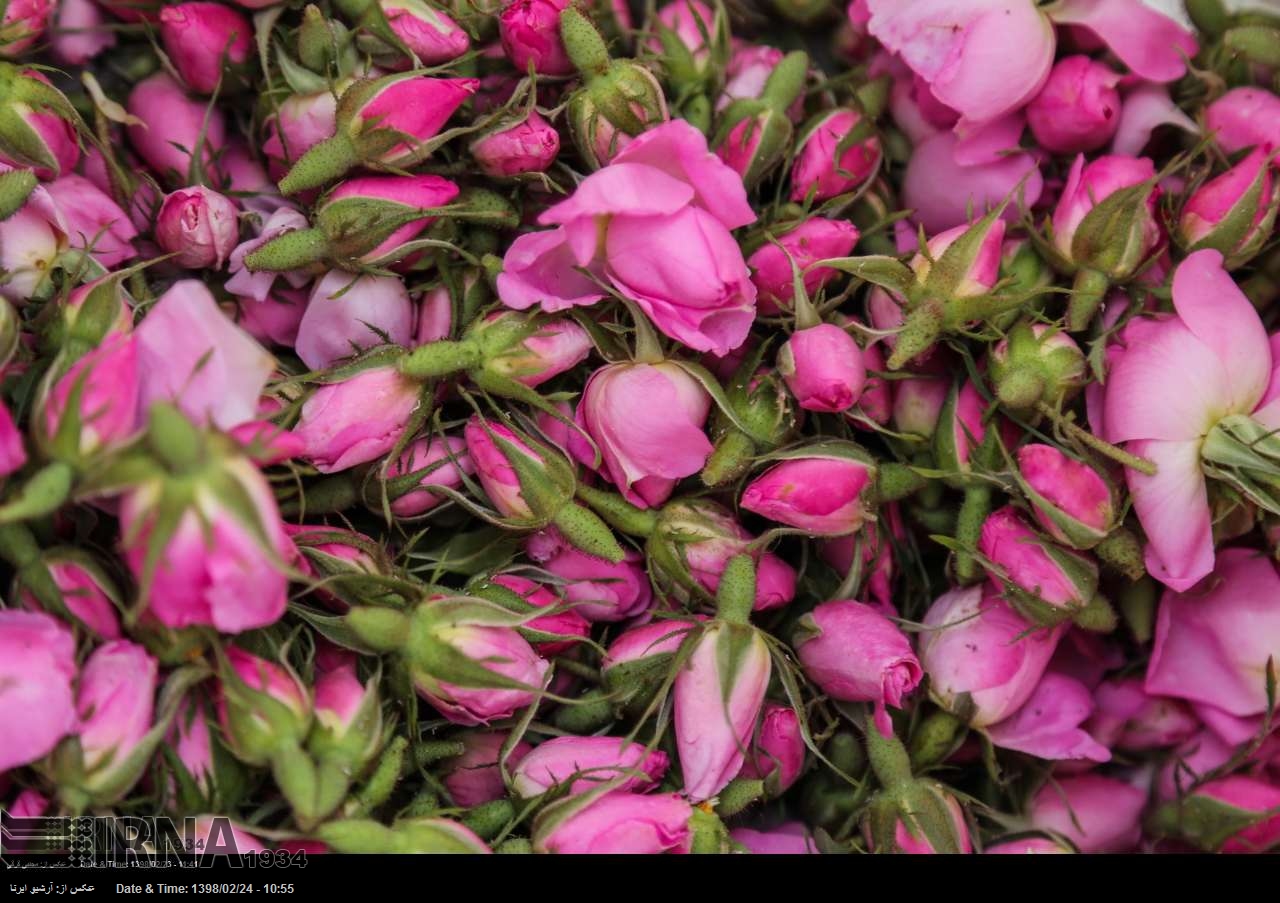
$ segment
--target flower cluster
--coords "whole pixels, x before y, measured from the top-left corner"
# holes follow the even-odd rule
[[[1197,0],[1173,11],[1141,0],[665,0],[362,0],[181,2],[65,0],[0,4],[0,573],[0,807],[24,814],[151,813],[232,820],[241,849],[327,852],[938,853],[1261,851],[1280,846],[1280,249],[1280,14]]]

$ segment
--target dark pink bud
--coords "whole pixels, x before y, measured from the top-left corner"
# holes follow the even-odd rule
[[[794,290],[794,267],[802,273],[805,292],[812,296],[839,273],[835,269],[811,266],[816,260],[848,256],[859,238],[857,227],[847,221],[812,217],[772,242],[765,243],[747,259],[758,294],[757,299],[763,313],[772,314],[792,307]]]
[[[776,773],[777,792],[785,791],[798,779],[803,769],[806,751],[798,716],[791,707],[766,702],[761,718],[761,722],[751,752],[738,776],[746,778],[767,778]]]
[[[668,757],[664,752],[647,750],[644,745],[614,737],[588,737],[564,736],[549,740],[528,753],[513,770],[513,789],[518,795],[528,798],[538,796],[555,787],[562,787],[569,795],[587,792],[603,782],[624,777],[616,790],[645,792],[655,786],[668,769]]]
[[[1080,55],[1063,58],[1054,66],[1044,87],[1027,107],[1027,120],[1036,139],[1045,149],[1057,154],[1072,154],[1096,150],[1106,144],[1116,132],[1120,121],[1121,101],[1116,87],[1121,77],[1109,67],[1086,56]]]
[[[849,599],[822,603],[801,619],[795,649],[806,674],[826,693],[836,700],[872,702],[879,708],[888,705],[898,708],[919,683],[923,672],[907,638],[896,625],[867,605]]]
[[[544,172],[554,161],[560,149],[560,137],[554,128],[534,110],[520,122],[485,135],[471,144],[470,151],[483,172],[496,178],[515,176],[523,173]]]
[[[505,797],[507,789],[498,765],[501,749],[509,736],[504,732],[470,731],[458,736],[465,748],[461,755],[446,761],[442,781],[457,805],[473,807]],[[514,769],[534,747],[523,740],[515,745],[505,763],[508,770]]]
[[[128,112],[144,123],[129,126],[128,133],[131,144],[154,172],[170,184],[187,184],[194,153],[206,172],[213,173],[215,154],[226,142],[225,123],[219,110],[208,110],[205,102],[189,97],[175,80],[163,72],[159,72],[136,84],[127,102]]]
[[[846,109],[827,112],[812,120],[799,137],[791,174],[791,200],[802,201],[811,196],[814,201],[822,201],[856,189],[871,176],[880,159],[880,144],[874,134],[842,150],[846,137],[861,123],[858,112]]]
[[[239,233],[238,210],[235,204],[227,198],[202,186],[195,186],[170,193],[165,199],[157,216],[155,231],[156,238],[162,249],[174,255],[174,262],[189,269],[221,268],[237,244]]]
[[[522,74],[528,72],[530,65],[538,75],[568,75],[575,70],[561,39],[559,23],[560,14],[573,0],[512,0],[499,15],[499,30],[503,49],[514,67]]]
[[[224,92],[231,86],[224,79],[224,67],[240,67],[247,63],[254,53],[254,29],[248,18],[240,12],[218,3],[206,2],[190,2],[164,6],[160,13],[160,34],[166,53],[190,90],[203,94],[212,94],[221,84]]]
[[[777,361],[778,369],[802,409],[830,413],[845,412],[858,401],[866,380],[866,370],[861,349],[849,333],[834,324],[822,324],[795,332],[779,351]]]

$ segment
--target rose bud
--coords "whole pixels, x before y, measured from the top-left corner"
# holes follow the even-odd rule
[[[206,2],[189,2],[165,6],[160,12],[160,37],[167,55],[188,88],[195,93],[209,95],[220,89],[223,94],[237,87],[247,71],[249,62],[254,55],[254,30],[252,24],[244,14],[218,3]]]
[[[175,808],[185,809],[188,802],[194,805],[207,800],[214,789],[216,771],[213,742],[202,694],[190,692],[184,696],[164,742],[177,761],[177,775],[170,780],[169,793]]]
[[[994,212],[973,223],[955,227],[934,236],[909,262],[914,283],[906,286],[905,295],[883,291],[871,293],[868,300],[868,314],[874,328],[893,332],[884,341],[893,350],[887,361],[889,370],[897,370],[910,361],[924,362],[942,335],[952,332],[964,332],[970,325],[1002,316],[1012,305],[1024,303],[1024,298],[992,293],[999,280],[1005,230],[1005,223]],[[900,272],[903,282],[908,274]]]
[[[583,853],[652,854],[687,851],[691,841],[690,821],[694,814],[690,804],[677,794],[644,794],[613,791],[573,796],[542,811],[534,823],[533,842],[535,853]]]
[[[894,604],[892,586],[895,575],[895,546],[906,538],[897,504],[890,504],[881,508],[883,516],[878,528],[864,532],[826,540],[819,545],[819,556],[841,576],[849,575],[855,566],[855,552],[859,555],[858,567],[866,574],[861,601],[887,617],[897,617],[897,610]]]
[[[192,421],[228,429],[257,418],[257,407],[268,379],[275,369],[275,359],[221,311],[208,288],[197,280],[184,280],[174,283],[149,310],[133,334],[136,339],[141,407],[144,411],[159,401],[172,401]]]
[[[414,239],[436,219],[428,210],[450,204],[458,195],[458,186],[433,174],[412,176],[364,176],[346,180],[326,195],[314,210],[314,228],[285,232],[245,256],[244,265],[251,271],[281,272],[303,268],[327,257],[350,269],[360,269],[352,264],[376,262],[383,258],[398,260],[406,255],[400,247]]]
[[[388,466],[386,481],[391,513],[398,518],[418,517],[428,512],[447,499],[444,495],[431,491],[430,487],[442,487],[456,491],[461,490],[464,484],[462,474],[474,475],[475,468],[463,439],[457,436],[433,437],[416,439],[395,461]]]
[[[342,381],[321,386],[303,403],[300,419],[293,432],[303,439],[305,450],[303,454],[320,473],[334,473],[380,458],[393,448],[422,402],[422,386],[401,376],[393,367],[381,366],[363,370]]]
[[[807,54],[797,51],[781,59],[763,87],[759,97],[734,101],[725,111],[714,142],[717,155],[731,168],[741,176],[746,187],[753,188],[779,164],[783,161],[790,147],[794,130],[790,114],[802,94],[810,60]]]
[[[38,178],[47,181],[69,173],[80,159],[80,146],[74,124],[78,117],[64,95],[50,84],[46,76],[35,70],[22,70],[8,63],[0,63],[5,85],[5,115],[0,126],[0,162],[15,168],[31,167]]]
[[[303,743],[312,722],[312,702],[309,693],[296,674],[279,664],[254,656],[235,646],[227,646],[219,674],[219,689],[216,706],[223,737],[236,758],[249,765],[258,766],[269,764],[282,751]]]
[[[1071,459],[1053,446],[1031,443],[1018,448],[1017,455],[1019,484],[1032,507],[1032,513],[1039,525],[1058,541],[1079,549],[1091,549],[1104,539],[1116,523],[1117,508],[1115,490],[1099,472],[1084,462]]]
[[[104,27],[106,18],[99,4],[91,0],[61,0],[56,7],[57,26],[50,40],[50,50],[55,60],[64,67],[79,67],[83,66],[116,43],[116,32]]]
[[[22,725],[22,730],[6,730],[0,737],[0,773],[40,759],[53,750],[61,738],[75,730],[78,722],[71,685],[76,676],[75,641],[71,632],[61,621],[42,613],[0,609],[0,721],[7,725]]]
[[[848,332],[835,325],[825,323],[796,331],[779,350],[777,361],[778,369],[801,408],[817,412],[839,413],[850,409],[860,397],[867,375],[860,347]]]
[[[609,528],[593,512],[573,502],[575,479],[571,465],[563,453],[527,436],[519,436],[502,424],[485,422],[474,416],[464,430],[467,446],[485,494],[501,515],[515,526],[538,529],[553,523],[567,541],[580,550],[615,563],[623,560],[624,552]]]
[[[499,32],[503,50],[513,66],[522,74],[528,73],[531,65],[535,74],[556,76],[571,74],[574,68],[560,35],[560,12],[570,5],[571,0],[511,0],[498,16]]]
[[[1227,269],[1233,269],[1249,261],[1263,246],[1273,231],[1278,203],[1277,186],[1273,179],[1270,152],[1256,147],[1252,152],[1228,171],[1208,181],[1195,190],[1182,209],[1177,228],[1178,237],[1190,252],[1209,247],[1223,253]]]
[[[855,532],[872,514],[877,472],[875,461],[853,442],[828,441],[786,453],[781,460],[752,481],[743,492],[740,503],[742,508],[812,535],[837,536]]]
[[[208,268],[221,269],[237,243],[239,234],[238,211],[234,203],[221,195],[200,185],[170,193],[165,199],[157,215],[155,231],[156,240],[164,251],[173,254],[175,263],[191,269]]]
[[[499,764],[502,748],[510,735],[502,732],[469,731],[458,736],[464,747],[463,753],[445,761],[441,780],[455,804],[471,808],[506,797],[507,790]],[[522,739],[513,747],[505,762],[507,770],[515,768],[534,747]]]
[[[664,752],[647,750],[644,745],[613,737],[596,736],[590,737],[563,736],[548,740],[531,751],[512,770],[514,793],[525,798],[535,797],[556,788],[569,795],[586,793],[604,782],[623,778],[612,790],[643,792],[652,789],[661,779],[668,767],[668,757]]]
[[[912,777],[910,759],[901,742],[891,733],[886,734],[877,726],[869,726],[866,732],[867,755],[881,788],[871,799],[863,825],[864,836],[871,852],[923,854],[971,853],[972,844],[964,810],[954,796],[938,782]]]
[[[728,50],[724,46],[727,27],[723,10],[714,10],[700,0],[672,0],[657,10],[654,23],[656,33],[649,39],[648,49],[657,56],[661,57],[669,78],[678,86],[696,87],[701,84],[703,75],[712,64],[723,67]]]
[[[527,545],[530,556],[539,562],[540,566],[560,580],[559,590],[575,612],[592,622],[617,622],[641,615],[649,610],[653,600],[651,584],[644,568],[644,558],[630,549],[622,562],[614,564],[583,553],[556,538],[551,544],[554,548],[546,549],[545,531],[530,538]]]
[[[337,89],[305,94],[294,94],[282,100],[264,120],[264,140],[261,150],[268,164],[271,177],[278,180],[288,172],[290,166],[313,147],[335,135],[337,130]]]
[[[774,555],[753,547],[754,537],[724,508],[709,498],[674,502],[665,507],[646,546],[648,565],[656,587],[680,600],[699,597],[709,601],[719,589],[721,577],[730,559],[740,554],[749,554],[756,560],[757,569],[755,610],[765,610],[788,604],[795,596],[796,575],[786,562]]]
[[[721,112],[736,99],[757,99],[761,96],[769,77],[786,55],[782,50],[768,45],[754,44],[734,39],[730,57],[725,69],[725,82],[722,93],[716,103],[716,111]],[[802,113],[803,103],[798,100],[789,110],[793,122],[798,121]]]
[[[1044,86],[1027,107],[1027,121],[1038,143],[1047,150],[1057,154],[1074,154],[1098,150],[1111,139],[1119,126],[1121,103],[1116,86],[1122,77],[1106,65],[1083,55],[1064,57],[1054,65]]]
[[[599,369],[588,379],[575,417],[599,448],[605,472],[629,502],[645,508],[660,505],[669,498],[678,480],[699,472],[713,448],[703,429],[712,401],[700,382],[679,365],[670,361],[653,364],[612,364]]]
[[[761,855],[817,854],[818,850],[807,826],[800,822],[788,822],[770,831],[761,831],[748,828],[734,828],[731,833],[733,840],[744,847],[751,853]]]
[[[900,432],[914,434],[926,439],[933,436],[952,389],[952,378],[941,376],[939,364],[943,363],[936,354],[930,357],[929,364],[914,374],[903,374],[908,377],[894,382],[894,387],[891,420],[893,428]]]
[[[220,112],[208,109],[208,103],[190,97],[172,77],[161,71],[137,83],[130,94],[127,103],[128,113],[142,121],[128,127],[129,142],[161,181],[180,185],[189,183],[193,167],[213,177],[216,173],[215,155],[226,143],[225,123]]]
[[[1201,726],[1188,705],[1180,700],[1150,695],[1143,688],[1143,678],[1135,676],[1130,678],[1112,678],[1101,683],[1094,692],[1095,710],[1088,724],[1088,730],[1102,745],[1128,751],[1141,751],[1175,746],[1191,738]]]
[[[901,708],[904,700],[920,682],[922,670],[907,638],[896,625],[867,605],[851,600],[839,600],[820,604],[801,618],[793,644],[806,675],[826,694],[836,700],[875,703],[877,723],[883,732],[890,729],[885,705]]]
[[[776,786],[770,795],[776,795],[786,791],[796,782],[804,768],[806,748],[797,714],[792,708],[774,703],[765,703],[758,732],[749,755],[737,777],[751,779],[772,780]]]
[[[752,271],[752,280],[758,291],[757,298],[761,313],[772,314],[791,309],[794,301],[794,267],[803,274],[803,285],[807,295],[814,296],[832,279],[839,275],[838,271],[829,267],[814,267],[815,261],[847,256],[858,241],[859,231],[848,221],[811,217],[773,241],[767,242],[746,259]]]
[[[700,474],[703,483],[710,487],[721,486],[737,479],[748,471],[758,455],[774,450],[791,438],[799,424],[794,400],[778,371],[759,366],[768,348],[762,343],[752,353],[744,356],[739,367],[729,376],[724,395],[725,406],[716,405],[712,422],[712,434],[715,438],[713,450]]]
[[[307,740],[307,749],[321,762],[332,762],[357,774],[374,759],[383,743],[383,719],[377,681],[360,682],[353,664],[324,673],[317,679],[314,689],[315,725]]]
[[[625,631],[618,636],[608,648],[602,662],[602,672],[607,680],[621,684],[626,678],[626,673],[649,669],[665,671],[676,651],[685,640],[696,623],[692,621],[673,619],[660,619]]]
[[[62,595],[62,600],[68,610],[91,635],[100,640],[114,640],[122,638],[117,610],[121,604],[121,594],[98,563],[75,548],[50,549],[43,557],[51,578]],[[31,588],[23,584],[19,576],[14,587],[21,589],[15,594],[20,606],[35,611],[43,605]]]
[[[334,269],[316,282],[299,325],[295,346],[299,358],[314,371],[329,368],[370,348],[387,343],[406,346],[411,343],[413,328],[413,307],[403,281],[399,277],[359,276]]]
[[[506,718],[536,702],[549,667],[515,628],[492,625],[501,613],[509,623],[515,617],[488,602],[441,599],[420,604],[411,617],[413,624],[406,653],[416,691],[453,724],[485,725],[494,720]]]
[[[565,49],[585,84],[570,96],[567,109],[569,129],[579,153],[591,169],[596,169],[610,162],[633,138],[669,119],[666,100],[661,84],[649,69],[634,60],[610,58],[604,39],[591,20],[564,0],[552,0],[561,7],[559,29]]]
[[[741,770],[759,718],[772,668],[770,652],[762,634],[749,624],[748,619],[755,596],[755,566],[748,555],[738,555],[727,566],[717,593],[717,616],[693,638],[691,652],[674,679],[673,692],[676,741],[686,797],[699,803],[718,795]]]
[[[535,111],[520,121],[485,134],[470,145],[470,153],[484,173],[495,178],[503,178],[528,173],[545,172],[555,160],[560,148],[560,140],[557,131]]]
[[[998,398],[1008,408],[1018,411],[1034,410],[1039,404],[1057,409],[1089,380],[1088,367],[1084,353],[1070,336],[1046,324],[1021,321],[1011,329],[1008,335],[994,346],[988,356],[989,373]]]
[[[78,731],[80,761],[74,764],[60,763],[69,772],[60,776],[60,791],[65,798],[74,799],[83,793],[98,805],[107,805],[124,797],[141,776],[162,736],[152,733],[154,704],[158,678],[158,663],[142,646],[123,640],[108,642],[96,649],[83,666],[78,682],[77,707],[81,721]]]
[[[1028,811],[1028,821],[1037,830],[1052,832],[1068,839],[1081,853],[1130,852],[1137,846],[1141,834],[1140,817],[1146,802],[1146,793],[1122,780],[1093,774],[1052,779],[1039,790],[1031,800]]]
[[[1268,90],[1251,87],[1239,87],[1229,91],[1206,107],[1205,126],[1223,152],[1230,155],[1247,148],[1256,147],[1273,154],[1280,148],[1280,99]]]
[[[1199,593],[1166,591],[1159,604],[1153,648],[1146,675],[1145,690],[1150,694],[1175,697],[1214,706],[1235,717],[1252,717],[1268,711],[1266,674],[1269,660],[1280,658],[1280,609],[1270,602],[1280,596],[1280,579],[1275,564],[1251,549],[1231,548],[1218,553],[1216,574],[1220,579]],[[1190,661],[1197,663],[1193,674],[1185,664]]]
[[[1280,843],[1280,786],[1246,774],[1235,774],[1201,784],[1185,797],[1159,807],[1147,824],[1158,836],[1176,836],[1206,851],[1233,853],[1260,853],[1275,849]]]
[[[1161,231],[1154,214],[1159,192],[1155,185],[1156,173],[1151,159],[1119,156],[1101,156],[1087,164],[1081,154],[1077,157],[1051,219],[1052,245],[1065,261],[1077,270],[1067,321],[1069,331],[1081,331],[1096,311],[1110,282],[1129,280],[1154,251],[1161,240]]]
[[[363,534],[348,530],[323,526],[298,525],[286,523],[284,527],[300,556],[295,563],[296,567],[309,578],[308,584],[326,605],[338,611],[345,611],[352,605],[364,602],[365,587],[372,585],[375,596],[380,595],[384,588],[376,582],[363,579],[368,575],[385,576],[391,571],[382,547]]]
[[[799,202],[820,202],[854,190],[869,179],[879,164],[881,149],[873,129],[867,129],[865,137],[860,137],[845,149],[852,135],[862,136],[865,127],[859,114],[851,109],[838,109],[822,113],[808,122],[798,137],[791,173],[791,200]]]
[[[456,21],[443,11],[422,0],[378,0],[378,6],[391,32],[423,65],[432,66],[451,61],[465,54],[470,48],[470,36]],[[399,63],[391,68],[411,68],[398,52]]]
[[[54,455],[62,459],[74,461],[84,460],[105,449],[119,448],[133,438],[138,431],[137,412],[139,393],[137,349],[133,335],[114,333],[106,336],[100,345],[70,365],[64,372],[60,360],[47,376],[38,405],[41,412],[37,417],[36,438]]]
[[[299,158],[278,186],[285,196],[320,187],[341,177],[350,170],[360,166],[398,171],[425,160],[431,154],[431,142],[452,115],[477,89],[479,81],[472,79],[430,78],[411,72],[356,82],[342,95],[337,110],[335,134],[311,148]]]
[[[589,355],[593,347],[590,336],[579,324],[568,318],[536,320],[528,315],[510,311],[496,311],[475,322],[468,328],[464,341],[473,340],[479,351],[483,373],[474,377],[481,385],[492,385],[495,377],[501,380],[512,380],[530,388],[534,388],[575,367]]]
[[[939,705],[967,721],[972,727],[983,727],[1001,721],[1017,710],[1032,694],[1044,672],[1061,636],[1061,629],[1039,629],[1022,618],[1000,597],[978,586],[951,590],[938,598],[926,613],[919,648],[920,663],[930,679],[930,693]]]
[[[24,444],[23,434],[16,425],[6,405],[0,400],[0,477],[8,476],[23,467],[28,459]]]
[[[138,232],[125,212],[108,196],[87,179],[73,173],[64,175],[45,186],[64,218],[71,248],[85,252],[106,269],[118,267],[138,256],[131,242],[138,237]]]
[[[0,57],[16,58],[41,40],[48,26],[50,16],[55,10],[57,5],[51,0],[9,0],[5,5],[0,23]]]
[[[419,303],[419,312],[414,339],[416,345],[424,345],[449,338],[453,333],[453,322],[454,318],[453,299],[449,288],[445,284],[429,290],[423,294]]]
[[[1041,627],[1051,627],[1071,618],[1083,626],[1109,630],[1114,628],[1114,614],[1105,600],[1098,596],[1098,571],[1094,561],[1041,538],[1032,530],[1014,507],[1004,506],[988,516],[982,527],[977,549],[993,566],[991,576],[1004,587],[1003,596],[1022,616]]]
[[[287,582],[282,570],[292,554],[292,545],[282,527],[276,503],[266,479],[229,438],[216,433],[201,433],[173,407],[159,403],[151,408],[148,441],[159,461],[152,474],[128,488],[119,505],[124,558],[141,589],[146,612],[171,629],[208,624],[227,634],[270,625],[285,613]]]
[[[536,582],[514,574],[500,574],[470,590],[473,594],[496,602],[504,608],[526,615],[540,608],[561,608],[562,610],[527,620],[519,628],[521,635],[526,637],[541,656],[550,657],[564,653],[590,632],[590,623],[573,609],[565,609],[556,593]]]

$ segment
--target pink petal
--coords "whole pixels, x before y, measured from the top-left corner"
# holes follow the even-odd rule
[[[1246,413],[1252,410],[1263,396],[1271,377],[1271,353],[1267,334],[1255,309],[1223,267],[1223,257],[1217,250],[1201,250],[1189,255],[1175,270],[1172,286],[1173,302],[1178,315],[1194,335],[1214,352],[1221,362],[1228,385],[1230,409],[1234,412]]]
[[[1179,591],[1188,589],[1214,569],[1214,550],[1206,484],[1200,465],[1200,441],[1195,439],[1184,441],[1146,441],[1129,443],[1126,450],[1155,462],[1158,470],[1155,476],[1147,476],[1132,470],[1125,471],[1136,513],[1148,539],[1145,555],[1147,568],[1150,574],[1165,585]]]
[[[1170,99],[1167,87],[1146,82],[1124,95],[1119,125],[1110,150],[1110,154],[1124,156],[1138,156],[1150,140],[1154,130],[1161,125],[1172,125],[1194,134],[1199,132],[1197,124]]]
[[[553,313],[577,306],[590,305],[604,296],[595,283],[576,269],[578,264],[567,242],[564,228],[520,235],[511,245],[504,258],[504,270],[497,278],[496,284],[500,300],[508,307],[521,310],[538,305],[545,311]]]
[[[576,219],[622,213],[634,216],[668,215],[680,210],[694,198],[696,192],[690,185],[651,166],[629,163],[613,163],[585,179],[570,198],[550,208],[541,214],[538,221],[544,225],[568,223]]]
[[[1104,407],[1104,438],[1112,442],[1142,439],[1187,440],[1202,436],[1230,410],[1230,379],[1220,358],[1179,319],[1134,322],[1123,334],[1124,350],[1118,355],[1107,380]]]
[[[1093,32],[1135,73],[1150,81],[1169,82],[1181,77],[1185,71],[1184,57],[1194,56],[1199,46],[1193,35],[1171,18],[1139,0],[1062,0],[1050,8],[1049,13],[1055,23],[1081,26]]]
[[[1051,672],[1045,674],[1026,703],[1011,716],[986,729],[987,734],[994,745],[1051,760],[1086,759],[1097,762],[1110,761],[1111,753],[1079,726],[1088,719],[1095,706],[1087,687],[1072,678]]]

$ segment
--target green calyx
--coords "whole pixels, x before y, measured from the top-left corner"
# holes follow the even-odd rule
[[[1236,414],[1222,419],[1210,430],[1201,446],[1201,465],[1206,475],[1227,485],[1270,514],[1280,514],[1280,434],[1246,415]]]

